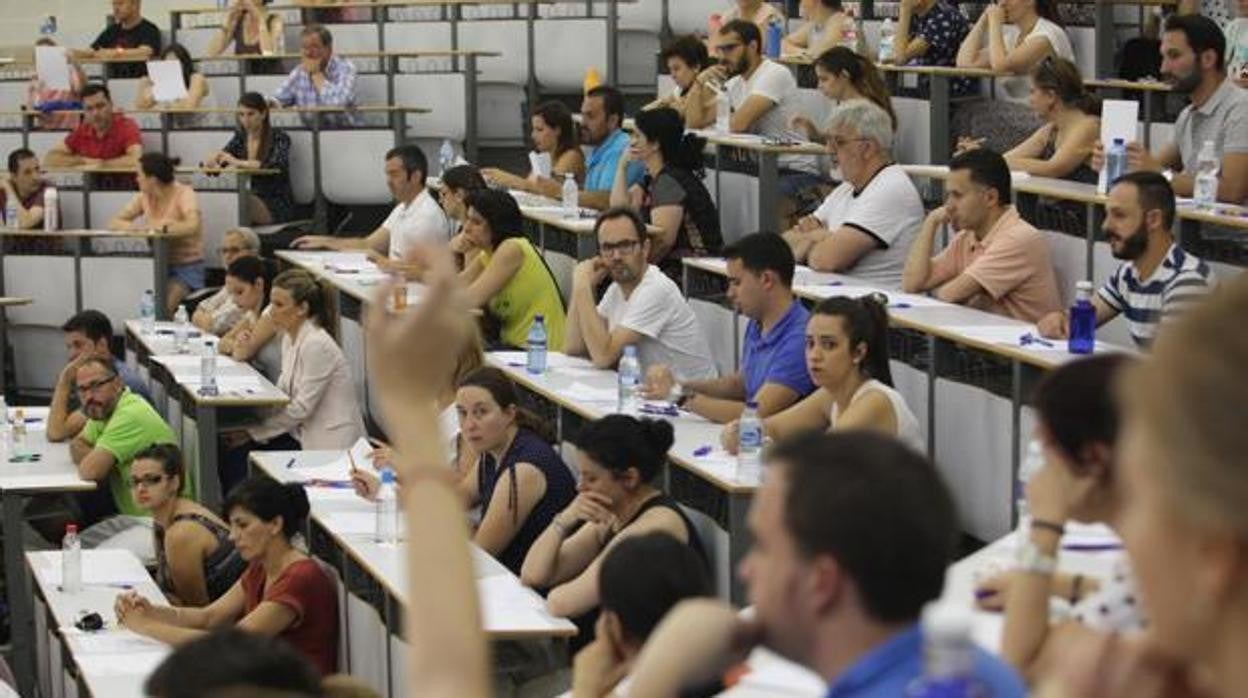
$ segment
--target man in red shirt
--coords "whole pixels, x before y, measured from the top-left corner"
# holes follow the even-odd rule
[[[140,129],[134,121],[114,111],[110,93],[106,86],[98,83],[92,83],[83,88],[82,97],[84,116],[82,123],[61,143],[56,145],[45,155],[44,166],[51,168],[84,167],[136,167],[142,152]]]

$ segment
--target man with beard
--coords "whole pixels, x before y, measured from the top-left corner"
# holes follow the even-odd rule
[[[1181,196],[1192,196],[1200,151],[1205,141],[1212,141],[1220,160],[1217,200],[1237,204],[1248,200],[1248,94],[1227,77],[1225,70],[1225,35],[1211,19],[1199,15],[1171,16],[1166,22],[1161,46],[1163,78],[1178,92],[1190,96],[1191,103],[1179,115],[1175,123],[1174,139],[1155,154],[1150,154],[1140,143],[1128,144],[1129,171],[1151,171],[1176,170],[1170,179],[1175,193]],[[1098,141],[1093,154],[1093,166],[1099,170],[1104,161],[1103,144]]]
[[[87,420],[81,431],[70,443],[70,454],[81,478],[99,483],[102,492],[101,496],[88,495],[83,503],[87,520],[79,523],[89,525],[112,513],[141,517],[150,515],[135,503],[132,492],[130,470],[134,454],[155,443],[176,443],[173,432],[149,403],[125,387],[112,362],[105,358],[91,356],[81,361],[74,377],[74,384]]]
[[[589,90],[582,101],[580,131],[581,145],[594,146],[587,162],[586,174],[579,200],[581,206],[602,210],[610,205],[610,194],[620,159],[626,157],[629,140],[628,133],[622,128],[624,120],[624,97],[615,87],[603,85]],[[627,168],[626,189],[639,184],[646,173],[640,162],[631,162]]]
[[[1120,314],[1125,314],[1134,343],[1141,349],[1149,348],[1160,324],[1171,320],[1202,297],[1214,283],[1212,271],[1205,262],[1187,253],[1175,243],[1171,233],[1175,212],[1175,194],[1163,176],[1151,172],[1135,172],[1119,178],[1109,193],[1103,230],[1109,242],[1114,256],[1125,261],[1099,291],[1093,302],[1099,327]],[[1045,316],[1038,324],[1041,335],[1052,338],[1067,338],[1069,331],[1069,313],[1058,311]]]
[[[111,362],[114,370],[129,390],[151,403],[151,399],[146,381],[123,361],[113,356],[110,346],[112,335],[112,322],[99,310],[87,309],[73,316],[62,325],[68,361],[59,374],[52,396],[46,434],[49,441],[58,442],[67,440],[78,434],[86,422],[86,417],[80,410],[74,394],[74,382],[77,371],[83,361],[94,356]]]
[[[614,368],[627,345],[636,346],[642,368],[658,364],[670,367],[677,380],[710,379],[716,376],[709,347],[695,316],[676,284],[656,267],[647,263],[650,247],[642,220],[631,208],[610,208],[600,215],[595,225],[599,257],[580,262],[573,272],[573,287],[565,334],[564,352],[571,355],[587,355],[598,368]],[[612,281],[600,303],[595,304],[594,292],[609,275]]]

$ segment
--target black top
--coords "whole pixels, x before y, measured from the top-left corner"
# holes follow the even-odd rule
[[[212,520],[197,513],[176,514],[172,522],[189,521],[206,528],[217,541],[217,546],[213,553],[204,559],[203,564],[205,580],[209,601],[215,600],[226,593],[240,577],[247,565],[229,538],[229,531]],[[164,591],[176,593],[166,557],[164,544],[165,528],[155,523],[154,528],[157,563],[157,582]]]
[[[723,244],[717,209],[701,177],[686,169],[668,165],[654,177],[647,175],[642,184],[645,193],[641,212],[644,219],[649,220],[652,209],[657,207],[679,205],[683,210],[683,219],[673,246],[658,265],[663,272],[680,284],[682,269],[682,257],[699,257],[718,254]]]
[[[158,59],[162,44],[160,29],[147,19],[142,19],[140,23],[129,29],[124,28],[114,21],[98,36],[90,47],[95,50],[112,48],[133,49],[147,46],[151,48],[151,60]],[[145,60],[131,63],[110,64],[106,66],[106,74],[109,79],[139,78],[147,75]]]
[[[1087,184],[1096,184],[1100,174],[1090,166],[1089,162],[1085,160],[1078,165],[1075,169],[1061,178]],[[1049,137],[1038,159],[1045,160],[1051,159],[1057,150],[1057,128],[1050,128]]]
[[[550,445],[531,431],[520,428],[499,465],[490,454],[483,454],[480,458],[478,473],[478,495],[484,512],[489,505],[495,489],[504,471],[512,469],[513,475],[509,501],[516,505],[517,493],[515,489],[514,468],[519,463],[530,463],[541,471],[546,481],[545,492],[505,549],[495,557],[514,573],[518,575],[529,548],[536,539],[549,525],[555,516],[573,501],[576,493],[576,484],[569,469]]]
[[[294,219],[294,202],[290,179],[290,162],[291,140],[288,134],[280,129],[271,129],[271,144],[267,153],[260,153],[261,169],[280,169],[280,174],[253,177],[251,181],[252,193],[263,202],[269,211],[275,224]],[[247,137],[244,131],[238,129],[223,150],[236,158],[244,160],[250,159],[247,150]]]

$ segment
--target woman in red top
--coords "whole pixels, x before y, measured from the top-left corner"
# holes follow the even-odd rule
[[[337,594],[335,585],[316,561],[291,545],[291,539],[301,528],[310,508],[301,484],[281,484],[258,475],[243,482],[229,494],[224,508],[230,527],[230,539],[249,566],[238,581],[222,596],[204,608],[158,606],[133,591],[118,596],[114,607],[120,623],[134,632],[178,646],[201,636],[211,629],[233,623],[242,630],[285,640],[314,664],[323,675],[335,673],[337,662],[338,629]]]

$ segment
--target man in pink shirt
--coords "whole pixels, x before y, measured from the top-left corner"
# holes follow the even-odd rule
[[[907,293],[931,292],[936,298],[1032,322],[1061,307],[1060,298],[1047,244],[1042,235],[1022,218],[1011,204],[1011,174],[1003,157],[992,150],[978,149],[960,155],[951,162],[945,204],[929,214],[910,249],[903,273],[902,286]],[[958,232],[946,248],[937,255],[932,255],[934,237],[945,223],[951,224]]]

